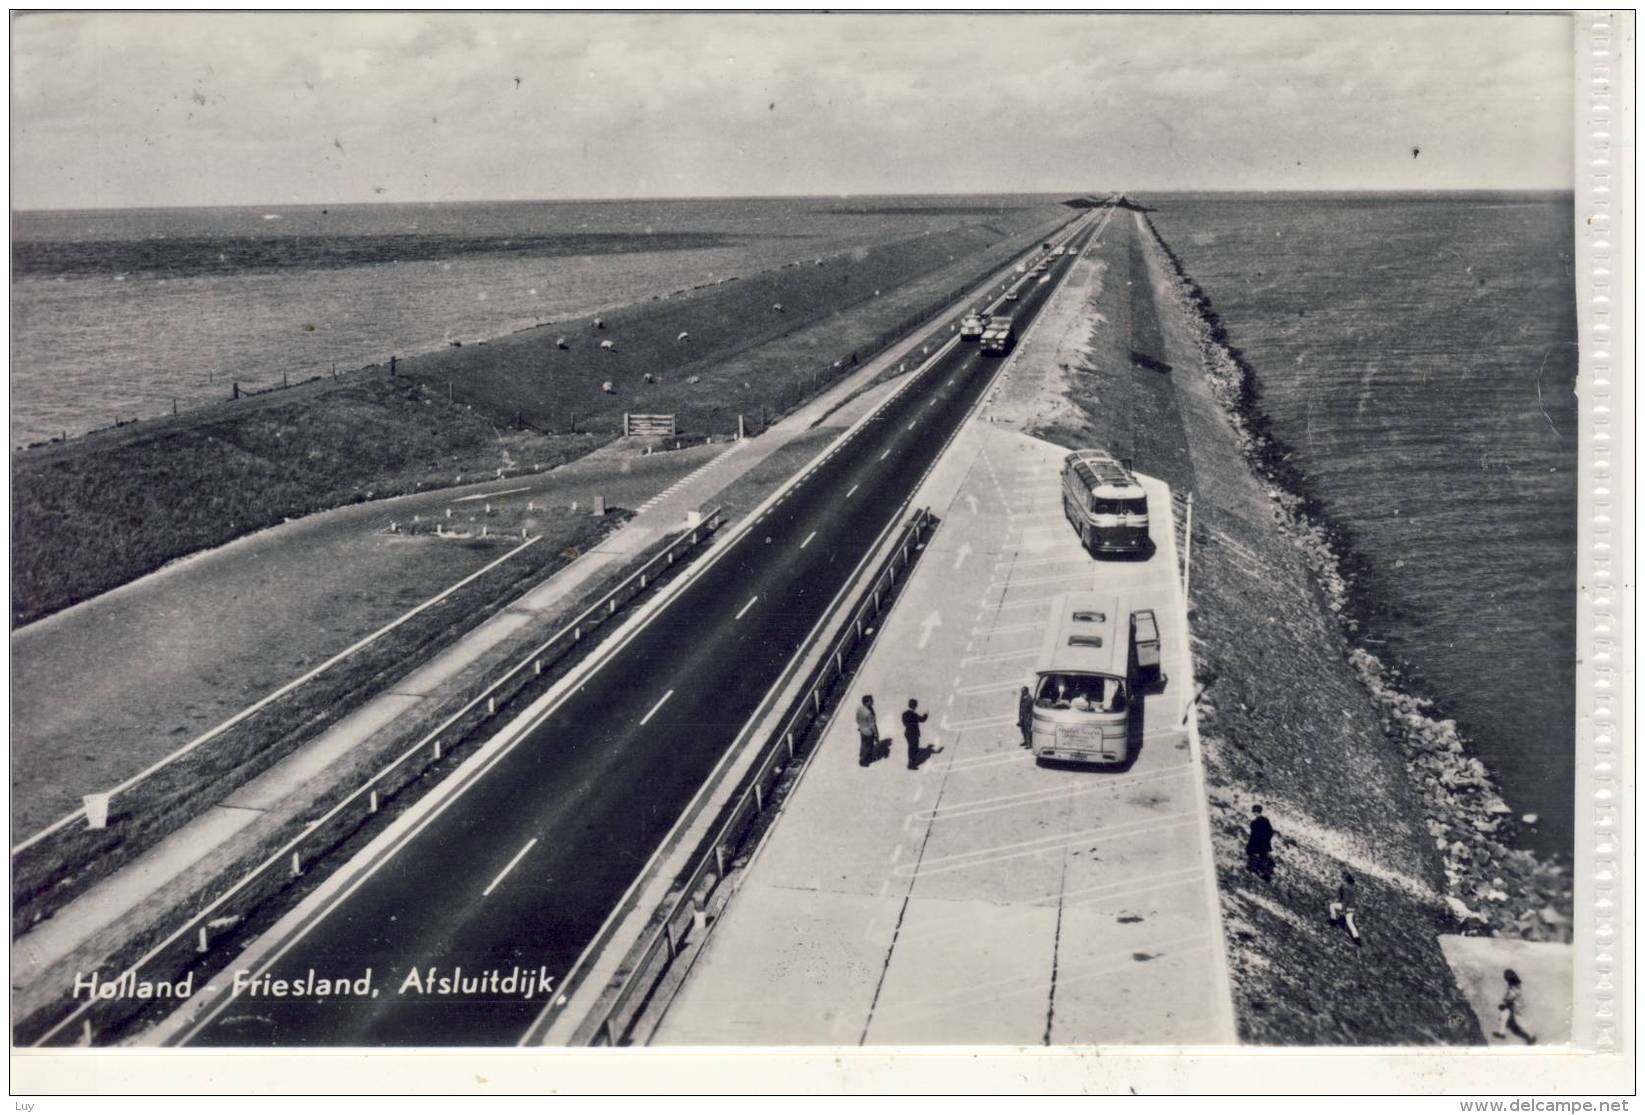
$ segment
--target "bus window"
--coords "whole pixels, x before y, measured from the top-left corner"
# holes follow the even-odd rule
[[[1117,711],[1113,703],[1116,699],[1123,700],[1117,680],[1082,674],[1052,674],[1041,676],[1035,703],[1038,708],[1081,711]]]
[[[1091,503],[1092,514],[1111,515],[1147,515],[1146,499],[1109,499],[1093,497]]]

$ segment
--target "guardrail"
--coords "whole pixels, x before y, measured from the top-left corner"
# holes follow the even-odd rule
[[[924,536],[936,520],[926,508],[911,515],[890,555],[846,623],[808,679],[788,716],[762,746],[761,754],[740,792],[723,812],[723,818],[695,853],[694,862],[659,910],[658,925],[631,953],[623,966],[618,989],[601,1014],[590,1045],[615,1045],[622,1042],[685,942],[714,891],[725,878],[728,856],[733,856],[752,825],[772,803],[769,796],[777,780],[798,756],[810,730],[818,724],[833,686],[848,676],[846,665],[860,645],[874,633],[868,621],[882,612],[891,590],[912,566]]]
[[[288,840],[170,934],[124,968],[118,979],[177,980],[193,969],[208,967],[200,959],[211,952],[213,934],[243,926],[249,915],[268,898],[292,885],[312,863],[349,839],[397,793],[453,752],[533,681],[583,643],[586,636],[610,620],[622,606],[644,591],[684,553],[703,543],[724,521],[720,507],[702,514],[695,524],[612,590],[524,656],[477,694]],[[83,1024],[73,1039],[89,1043],[94,1035],[93,1011],[104,1028],[125,1021],[146,1006],[140,1001],[118,998],[88,1000],[30,1042],[18,1037],[18,1044],[43,1044],[61,1039],[77,1020]]]

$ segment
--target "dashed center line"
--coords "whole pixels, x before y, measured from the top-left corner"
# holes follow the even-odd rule
[[[856,484],[846,493],[845,498],[849,499],[859,488],[861,484]]]
[[[908,430],[914,430],[917,420],[909,423],[907,427]]]
[[[736,619],[741,619],[744,614],[751,608],[758,599],[757,594],[748,600],[735,616]]]
[[[889,448],[883,452],[879,460],[884,460],[888,457],[891,450]]]
[[[670,689],[650,710],[639,722],[641,726],[645,725],[667,701],[671,698],[675,691]]]
[[[489,896],[505,877],[531,849],[538,842],[538,838],[533,838],[525,844],[482,892],[482,897]]]
[[[817,533],[816,531],[812,531],[802,542],[799,548],[803,548],[815,537]]]

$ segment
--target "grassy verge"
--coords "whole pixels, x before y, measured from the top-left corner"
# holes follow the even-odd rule
[[[602,520],[558,512],[541,522],[542,540],[274,702],[113,800],[108,828],[95,831],[73,824],[12,858],[13,935],[19,933],[223,799],[360,706],[392,682],[465,634],[524,590],[592,546],[626,517],[616,513]],[[519,541],[502,539],[461,543],[494,549],[499,557]]]
[[[122,428],[12,456],[12,620],[24,624],[135,579],[177,558],[317,510],[527,467],[548,468],[587,453],[620,431],[622,413],[674,413],[691,437],[734,431],[740,414],[754,426],[793,407],[1071,215],[1062,206],[1007,210],[990,221],[773,270],[613,311],[595,328],[593,319],[551,324],[494,340],[399,361],[394,378],[381,366]]]
[[[377,378],[356,381],[324,395],[281,395],[237,413],[214,411],[162,424],[93,453],[95,437],[12,458],[12,614],[14,623],[24,623],[125,583],[186,554],[214,547],[262,528],[326,508],[450,484],[458,474],[476,478],[525,461],[546,469],[587,452],[592,439],[501,433],[489,422],[407,383]]]

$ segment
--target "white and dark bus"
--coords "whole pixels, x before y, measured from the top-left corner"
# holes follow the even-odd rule
[[[1062,499],[1065,515],[1078,533],[1084,547],[1094,556],[1145,554],[1149,551],[1148,509],[1146,493],[1131,472],[1104,450],[1085,449],[1072,451],[1064,459],[1062,473]]]
[[[1032,746],[1036,759],[1084,763],[1122,763],[1127,759],[1131,690],[1131,638],[1129,614],[1121,613],[1119,599],[1091,593],[1071,593],[1057,597],[1052,603],[1048,626],[1031,689],[1033,699]]]

